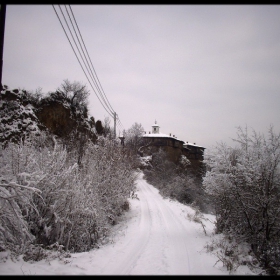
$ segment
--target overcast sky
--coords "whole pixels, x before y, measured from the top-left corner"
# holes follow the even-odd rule
[[[232,145],[232,138],[236,138],[237,126],[252,128],[259,132],[266,134],[270,125],[274,125],[275,133],[280,131],[280,5],[71,5],[77,23],[100,83],[112,107],[117,114],[122,125],[117,127],[117,133],[129,128],[136,122],[141,124],[147,132],[151,131],[151,127],[156,119],[162,133],[176,135],[179,139],[197,144],[208,148],[221,141]],[[103,121],[109,115],[100,102],[88,81],[70,45],[52,5],[7,5],[6,14],[2,83],[11,88],[19,88],[34,91],[39,88],[45,93],[56,90],[65,79],[86,84],[91,93],[89,103],[90,115]],[[60,12],[59,7],[55,4],[56,12]],[[112,127],[114,120],[110,117]]]

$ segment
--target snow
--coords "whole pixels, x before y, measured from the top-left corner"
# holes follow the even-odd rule
[[[197,145],[198,144],[187,142],[186,142],[182,145],[187,147],[188,146],[193,146],[205,149],[205,147]]]
[[[210,241],[214,227],[215,215],[203,214],[203,223],[205,227],[206,235],[201,224],[190,219],[196,212],[190,207],[168,199],[163,199],[158,190],[143,179],[143,173],[140,173],[137,183],[137,198],[129,198],[130,209],[121,219],[119,223],[115,226],[112,234],[99,249],[94,249],[88,252],[78,253],[72,253],[70,258],[48,260],[42,260],[38,262],[25,262],[21,256],[16,260],[12,260],[8,257],[0,263],[0,275],[6,275],[227,275],[231,274],[223,265],[214,254],[207,253],[205,246]],[[242,266],[234,273],[242,275],[254,274],[246,266]],[[7,252],[0,252],[0,259],[4,257]]]
[[[182,142],[184,142],[184,141],[172,136],[162,133],[148,133],[150,134],[145,134],[143,135],[144,139],[146,137],[151,137],[166,138],[172,138]]]

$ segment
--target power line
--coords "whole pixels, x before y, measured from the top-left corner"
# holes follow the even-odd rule
[[[80,65],[84,73],[92,88],[98,99],[103,107],[111,117],[113,117],[112,112],[108,111],[108,110],[102,102],[99,97],[92,85],[86,73],[85,72],[84,67],[82,65],[70,40],[59,16],[54,6],[55,5],[52,5],[55,12],[63,29],[66,36],[73,50],[76,57],[77,58]],[[67,25],[69,30],[70,30],[69,27],[66,20],[64,15],[60,7],[59,7],[66,23]],[[71,30],[70,32],[72,36],[73,41],[74,40],[73,36],[71,32]],[[75,43],[77,48],[78,48],[76,43]]]
[[[82,36],[76,20],[74,14],[70,5],[69,4],[70,11],[71,9],[72,16],[74,20],[78,31],[84,46],[86,52],[94,72],[94,74],[92,73],[90,66],[89,66],[92,76],[92,78],[96,81],[94,77],[94,75],[95,73],[95,75],[100,86],[100,89],[99,87],[97,83],[95,83],[102,99],[107,106],[107,107],[113,115],[115,114],[115,110],[112,107],[107,97],[99,80],[97,74],[95,70],[88,52]],[[71,22],[73,28],[75,32],[76,36],[78,40],[84,55],[85,55],[79,39],[75,30],[75,27],[74,27],[70,16],[67,9],[66,4],[65,7],[69,18]],[[120,121],[118,117],[117,121],[118,119],[119,124],[123,127],[122,123]],[[85,56],[87,63],[88,63],[86,56]],[[101,87],[102,91],[102,93],[100,90]],[[105,100],[104,98],[105,96]],[[106,101],[107,99],[107,103]]]
[[[87,71],[98,91],[100,96],[104,103],[104,105],[93,87],[76,53],[64,27],[60,19],[58,14],[53,6],[54,9],[67,38],[83,71],[93,90],[100,102],[103,107],[107,112],[110,116],[114,118],[114,130],[116,136],[116,126],[125,129],[121,122],[111,105],[104,91],[94,68],[90,57],[86,47],[79,28],[73,12],[71,6],[69,5],[72,15],[74,21],[82,42],[84,44],[82,46],[74,25],[73,24],[71,17],[69,13],[66,4],[65,9],[70,20],[73,29],[83,54],[84,58],[83,57],[68,24],[63,12],[60,6],[59,7],[67,26],[73,40],[83,62]],[[83,49],[83,46],[88,56],[88,60]],[[89,63],[90,60],[90,65]],[[93,68],[93,73],[92,71]]]
[[[85,49],[88,56],[93,70],[100,86],[105,97],[112,111],[114,112],[114,111],[105,93],[99,80],[94,67],[93,66],[92,62],[89,55],[83,39],[79,28],[74,15],[72,9],[70,5],[69,5],[71,12],[75,22],[80,36],[83,43]]]
[[[87,66],[88,65],[89,65],[86,56],[85,58],[87,62],[87,64],[86,66],[86,64],[82,55],[81,54],[81,53],[77,45],[77,43],[76,43],[72,33],[67,22],[61,9],[61,7],[59,7],[63,15],[65,21],[69,30],[73,40],[75,44],[77,49],[78,49],[80,55],[89,74],[90,75],[91,73],[89,71],[90,67],[89,66],[89,70]],[[79,39],[77,35],[76,31],[74,27],[71,19],[66,6],[65,4],[66,11],[70,20],[71,23],[74,31],[77,38],[82,51],[85,57],[85,55]],[[97,85],[95,80],[93,76],[91,76],[96,87],[98,87],[98,85]]]
[[[98,95],[93,86],[89,80],[88,76],[86,74],[84,69],[81,64],[79,59],[78,58],[76,54],[76,56],[87,78],[93,90],[100,102],[103,107],[108,113],[111,117],[113,117],[113,113],[109,110],[111,109],[106,108],[106,104],[104,105],[100,99]],[[83,58],[80,51],[79,50],[79,49],[72,33],[66,19],[60,6],[59,7],[61,12],[63,16],[67,26],[69,30],[73,40],[85,65],[87,70],[89,74],[90,76],[90,74]],[[72,45],[71,43],[71,45],[73,49],[74,51],[74,49]],[[70,41],[68,36],[67,36],[69,41]]]
[[[69,13],[66,5],[65,4],[65,8],[71,23],[73,29],[78,40],[80,46],[83,53],[89,69],[87,67],[88,72],[90,71],[89,75],[90,74],[93,81],[100,95],[100,96],[110,112],[114,115],[114,111],[111,106],[111,110],[110,108],[104,97],[96,80],[90,66],[87,58],[84,51],[79,38],[76,31]],[[73,18],[75,22],[80,35],[82,42],[83,40],[84,48],[87,50],[85,46],[85,45],[80,32],[72,10],[70,6]],[[90,60],[89,54],[88,56]],[[84,65],[85,63],[83,59]],[[78,49],[77,45],[76,46]],[[96,73],[95,74],[97,77]],[[88,54],[88,51],[87,53]],[[98,77],[97,78],[98,80]]]

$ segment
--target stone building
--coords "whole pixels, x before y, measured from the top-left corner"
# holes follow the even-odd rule
[[[144,141],[144,145],[139,149],[140,154],[143,156],[151,155],[152,153],[157,152],[161,147],[167,154],[169,159],[175,163],[178,163],[179,159],[180,159],[181,155],[185,155],[190,161],[192,167],[196,169],[202,166],[203,157],[205,148],[194,143],[185,142],[185,141],[178,139],[175,135],[160,133],[159,128],[160,128],[156,121],[152,126],[152,132],[146,133],[142,136]]]

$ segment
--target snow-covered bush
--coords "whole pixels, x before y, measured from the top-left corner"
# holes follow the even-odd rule
[[[97,145],[91,144],[88,145],[87,152],[84,157],[82,163],[83,168],[82,171],[87,176],[98,196],[99,203],[101,203],[108,219],[113,225],[116,221],[116,218],[121,214],[130,194],[135,188],[135,182],[136,176],[134,170],[134,156],[132,156],[124,149],[117,144],[117,142],[109,140],[103,137],[98,138]]]
[[[18,143],[27,138],[31,135],[39,135],[42,128],[42,124],[39,124],[38,119],[34,112],[34,108],[30,101],[28,103],[28,95],[26,91],[16,89],[12,90],[4,89],[0,94],[0,143],[3,147],[7,146],[9,142]]]
[[[226,236],[222,234],[217,234],[211,237],[211,242],[207,243],[205,247],[207,252],[216,256],[218,260],[215,265],[220,261],[226,269],[232,274],[236,273],[239,267],[243,266],[247,266],[250,270],[256,274],[260,275],[263,271],[261,268],[259,263],[251,249],[248,243],[238,243],[235,239],[230,237],[231,236]]]
[[[66,250],[76,251],[86,251],[95,246],[99,238],[106,236],[109,226],[117,221],[117,216],[121,214],[126,208],[127,199],[134,187],[135,176],[133,175],[131,166],[122,149],[113,142],[101,137],[97,145],[90,142],[86,143],[85,153],[79,166],[72,159],[67,157],[67,151],[63,149],[62,145],[56,144],[52,152],[45,150],[44,160],[44,172],[45,176],[38,183],[38,188],[42,191],[43,203],[36,197],[36,202],[37,208],[40,214],[32,228],[32,232],[36,235],[38,242],[48,245],[58,242],[64,245]],[[41,149],[41,154],[44,153]]]
[[[211,203],[209,203],[208,195],[203,190],[201,182],[196,177],[192,175],[188,168],[189,164],[189,161],[184,155],[178,165],[168,160],[167,155],[161,148],[158,152],[153,154],[150,163],[153,168],[145,169],[143,171],[148,182],[153,185],[159,189],[161,195],[175,199],[182,203],[189,204],[189,205],[195,202],[197,206],[202,212],[207,213],[211,212]]]
[[[1,206],[1,216],[0,239],[2,250],[7,249],[6,243],[23,248],[32,242],[45,248],[56,243],[63,245],[66,251],[70,250],[74,252],[86,251],[97,245],[99,239],[107,235],[111,225],[117,222],[117,217],[124,211],[128,209],[127,199],[135,187],[134,183],[136,176],[133,167],[133,160],[126,154],[124,149],[112,141],[101,138],[97,146],[88,140],[85,146],[85,154],[79,166],[63,145],[53,137],[51,141],[47,134],[43,133],[39,136],[20,144],[11,144],[5,149],[1,149],[1,196],[0,200]]]
[[[236,140],[239,146],[233,148],[223,144],[218,145],[211,153],[205,155],[205,159],[208,169],[203,181],[206,191],[214,197],[216,207],[217,223],[216,228],[218,233],[225,233],[233,236],[240,242],[248,242],[251,246],[256,256],[264,268],[271,270],[271,273],[278,273],[280,265],[280,234],[279,234],[280,222],[280,134],[275,134],[272,127],[268,130],[268,138],[253,131],[252,136],[248,135],[247,129],[238,128],[238,137]]]
[[[57,259],[64,260],[64,263],[69,263],[69,261],[63,259],[67,258],[71,258],[71,254],[65,251],[63,245],[59,245],[58,242],[55,243],[49,246],[46,247],[48,248],[43,248],[41,244],[31,244],[28,248],[23,254],[23,260],[25,261],[34,262],[39,261],[44,259],[48,261],[50,261],[54,259]]]
[[[151,162],[152,160],[152,156],[144,156],[146,157],[141,157],[139,158],[140,162],[139,167],[142,169],[148,169],[152,168]]]
[[[36,172],[28,172],[30,167],[30,160],[32,160],[32,156],[31,147],[26,144],[25,149],[22,143],[18,145],[11,143],[7,149],[0,148],[0,250],[11,250],[15,252],[22,252],[27,244],[33,241],[34,237],[30,232],[26,218],[28,217],[30,209],[35,209],[35,208],[32,202],[32,194],[40,195],[40,191],[36,187],[35,181],[37,176]]]

